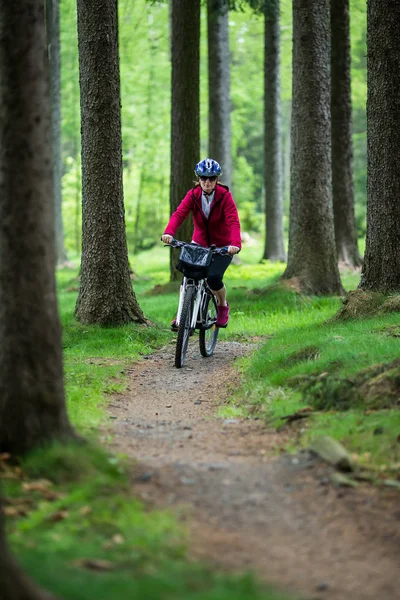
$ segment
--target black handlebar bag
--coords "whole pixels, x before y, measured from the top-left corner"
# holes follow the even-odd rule
[[[187,277],[193,279],[202,279],[207,277],[207,276],[212,259],[212,250],[209,248],[205,248],[198,245],[192,244],[182,247],[177,265],[177,269]]]

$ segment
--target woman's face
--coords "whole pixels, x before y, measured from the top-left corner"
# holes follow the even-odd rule
[[[199,177],[200,187],[201,185],[202,190],[208,194],[212,193],[217,183],[217,178],[216,176],[210,177],[201,177],[203,176]]]

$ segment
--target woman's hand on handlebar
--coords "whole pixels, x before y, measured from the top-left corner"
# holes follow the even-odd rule
[[[240,249],[238,247],[234,246],[229,246],[227,250],[228,254],[229,254],[233,255],[238,253]]]
[[[168,234],[163,234],[161,238],[162,242],[166,244],[171,244],[171,243],[173,240],[173,236],[172,236]]]

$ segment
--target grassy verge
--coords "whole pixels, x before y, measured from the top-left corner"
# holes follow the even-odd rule
[[[330,322],[343,303],[341,298],[302,297],[293,291],[271,283],[278,274],[274,266],[260,265],[243,267],[250,281],[254,273],[264,268],[268,271],[263,285],[249,288],[237,296],[233,285],[231,297],[240,307],[240,313],[233,311],[233,323],[228,334],[233,338],[265,336],[265,340],[254,354],[241,362],[244,385],[221,412],[224,416],[258,414],[278,429],[285,424],[283,417],[308,408],[312,413],[292,427],[294,433],[290,450],[308,446],[311,440],[318,435],[329,435],[341,441],[361,465],[381,473],[381,478],[400,478],[400,363],[395,362],[399,358],[400,337],[397,313],[341,322]],[[347,290],[357,288],[360,274],[347,271],[342,274],[342,280]]]
[[[359,387],[359,372],[374,365],[388,364],[399,356],[398,318],[396,313],[341,323],[328,323],[341,307],[341,297],[303,297],[276,284],[283,270],[283,264],[259,263],[262,248],[256,244],[239,255],[242,264],[230,266],[226,276],[231,312],[230,328],[220,333],[220,339],[260,341],[261,345],[253,356],[241,362],[244,385],[224,410],[224,414],[247,414],[256,411],[277,427],[281,425],[283,416],[311,406],[314,414],[294,428],[293,449],[307,445],[314,436],[321,434],[330,435],[343,442],[364,464],[396,474],[400,456],[400,413],[396,394],[388,401],[363,403],[360,395],[348,393]],[[116,330],[85,328],[74,322],[72,316],[77,292],[67,292],[71,287],[72,272],[61,272],[59,277],[61,309],[63,317],[67,388],[70,414],[78,427],[96,428],[107,392],[124,386],[124,371],[126,364],[157,347],[172,340],[168,324],[176,312],[177,286],[168,286],[168,250],[158,247],[130,259],[137,276],[133,283],[142,308],[155,326],[150,328],[130,326]],[[359,272],[342,271],[342,282],[347,290],[355,289],[359,281]],[[345,406],[340,400],[345,395],[350,395]]]
[[[0,468],[5,489],[9,538],[22,566],[40,584],[65,600],[116,600],[130,598],[149,600],[171,599],[208,600],[282,600],[282,596],[261,586],[249,575],[225,576],[186,559],[186,532],[169,512],[149,511],[133,496],[129,473],[122,459],[108,456],[102,451],[92,446],[56,446],[32,454],[17,468],[0,461]]]
[[[189,560],[187,556],[187,532],[171,513],[147,510],[135,497],[135,487],[132,481],[132,464],[126,464],[123,457],[110,456],[97,448],[99,428],[107,417],[105,409],[108,395],[127,387],[126,369],[130,364],[170,341],[169,323],[176,310],[177,296],[176,286],[168,290],[168,253],[160,248],[130,261],[138,275],[133,283],[136,294],[146,315],[153,323],[152,327],[131,325],[115,329],[82,326],[74,320],[73,315],[77,294],[77,270],[65,269],[58,272],[58,291],[63,334],[65,376],[68,411],[74,426],[90,443],[84,446],[55,446],[30,455],[19,467],[8,466],[7,458],[0,460],[0,478],[6,503],[8,535],[13,548],[24,569],[40,584],[65,600],[120,600],[133,597],[139,600],[229,600],[282,600],[283,596],[258,584],[249,574],[230,576],[221,574]],[[243,335],[240,328],[235,335]]]
[[[150,327],[132,325],[116,329],[81,326],[72,319],[77,292],[76,271],[62,270],[58,274],[68,408],[74,425],[90,442],[89,446],[65,448],[55,447],[28,457],[18,470],[0,461],[0,475],[7,500],[8,528],[13,547],[27,571],[41,584],[67,600],[139,598],[144,599],[276,600],[281,597],[275,592],[262,588],[249,576],[230,577],[221,575],[189,561],[186,554],[186,532],[170,513],[148,512],[134,496],[128,468],[121,457],[111,457],[95,448],[99,427],[105,421],[107,396],[126,387],[126,369],[129,364],[172,340],[169,325],[177,306],[177,289],[168,285],[168,252],[161,247],[130,259],[136,275],[133,285],[142,308],[154,325]],[[306,298],[276,284],[284,266],[257,262],[262,250],[256,246],[241,255],[242,264],[230,266],[226,279],[232,318],[228,329],[220,332],[220,340],[254,340],[260,344],[254,354],[240,362],[244,383],[224,410],[224,414],[259,414],[276,427],[282,426],[282,417],[310,405],[313,413],[294,428],[291,450],[308,445],[312,437],[324,433],[341,440],[363,463],[382,471],[385,477],[398,477],[400,457],[400,421],[397,396],[389,393],[381,403],[379,393],[368,406],[357,393],[350,393],[366,383],[359,372],[374,365],[394,362],[399,354],[399,328],[395,314],[343,323],[328,323],[341,305],[341,298]],[[359,274],[343,273],[343,283],[347,289],[355,289]]]

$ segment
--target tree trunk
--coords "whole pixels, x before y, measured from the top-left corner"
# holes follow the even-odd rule
[[[122,173],[122,157],[117,5],[117,0],[78,0],[78,37],[80,81],[82,150],[82,249],[81,278],[75,314],[82,323],[115,326],[135,321],[143,323],[145,319],[134,294],[129,274],[124,211]]]
[[[332,41],[331,64],[331,85],[332,149],[332,185],[336,248],[338,260],[352,267],[360,266],[362,261],[358,251],[354,204],[353,175],[353,156],[351,122],[350,29],[349,18],[349,0],[331,0],[331,27]]]
[[[281,116],[280,81],[280,31],[279,0],[275,0],[265,8],[264,53],[264,168],[266,233],[264,259],[286,262],[283,231],[283,206]]]
[[[285,128],[283,156],[282,155],[283,161],[283,199],[284,213],[287,206],[287,211],[289,211],[290,201],[290,167],[291,145],[291,116],[292,104],[291,100],[286,102],[286,106],[284,112],[285,120],[286,124]]]
[[[171,167],[170,190],[170,204],[171,212],[175,211],[187,191],[193,186],[194,170],[195,166],[199,160],[199,84],[200,0],[172,0],[171,58],[172,63],[171,100]],[[177,232],[177,238],[187,241],[191,240],[193,225],[189,217]],[[171,281],[181,279],[181,274],[176,270],[177,252],[171,248],[170,261],[170,267]]]
[[[331,168],[330,87],[330,21],[329,0],[297,0],[293,4],[293,97],[292,118],[291,195],[288,264],[283,278],[294,278],[304,294],[338,294],[342,292],[335,247],[332,201]]]
[[[385,293],[400,292],[400,128],[400,82],[398,70],[400,55],[399,36],[400,4],[398,0],[390,2],[389,6],[379,0],[368,0],[367,27],[367,168],[367,222],[366,249],[361,277],[360,288]]]
[[[39,0],[26,0],[26,2],[0,2],[0,258],[0,450],[16,454],[22,453],[48,441],[73,436],[67,416],[64,397],[61,331],[58,314],[54,272],[55,260],[51,126],[48,64],[47,60],[43,3]]]
[[[222,181],[231,188],[232,184],[231,128],[230,69],[229,40],[229,24],[228,20],[229,12],[228,0],[208,0],[208,79],[209,101],[209,156],[220,163],[222,167]]]
[[[146,125],[142,141],[143,150],[142,153],[143,160],[140,170],[139,181],[137,187],[137,197],[136,214],[134,223],[133,246],[132,252],[135,254],[140,250],[143,238],[140,233],[141,217],[143,193],[148,176],[148,171],[149,167],[152,163],[150,154],[153,150],[149,141],[152,130],[153,102],[153,94],[155,89],[157,89],[155,78],[154,66],[158,49],[157,41],[153,30],[150,23],[148,23],[148,31],[149,51],[150,65],[148,69],[147,92],[146,103],[147,107],[146,112]]]
[[[23,573],[9,552],[6,544],[2,513],[0,504],[0,600],[52,600],[53,597],[43,591],[37,589]]]
[[[62,212],[62,182],[61,135],[61,97],[60,88],[61,84],[60,79],[60,25],[59,0],[46,0],[46,17],[47,39],[50,70],[51,106],[52,130],[53,154],[53,184],[55,223],[56,253],[57,263],[59,265],[65,264],[68,260],[64,242],[64,234]]]

